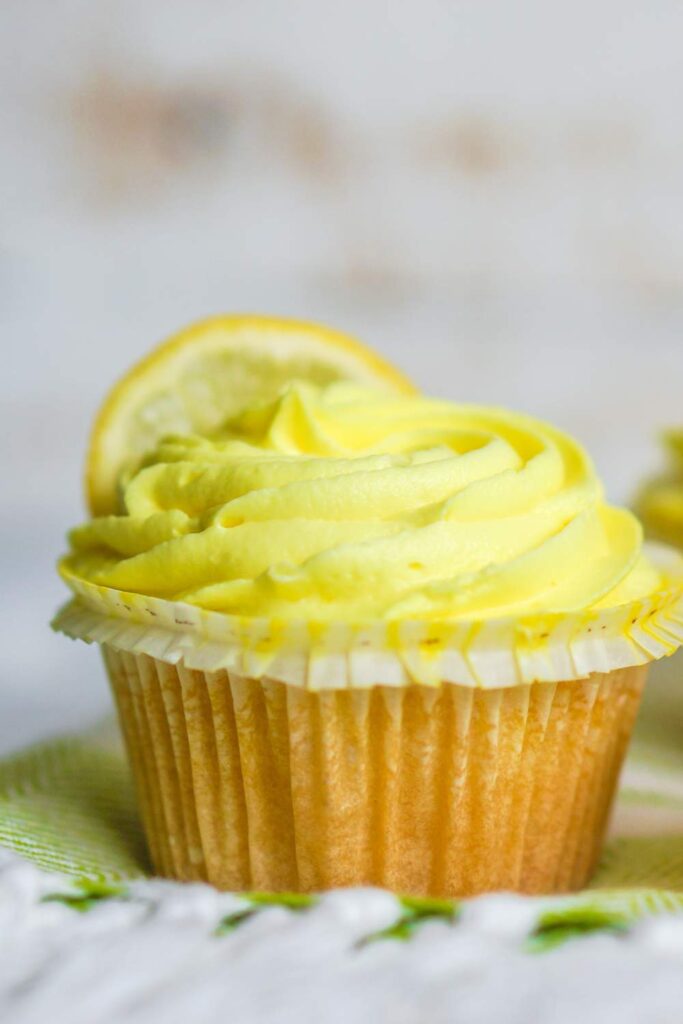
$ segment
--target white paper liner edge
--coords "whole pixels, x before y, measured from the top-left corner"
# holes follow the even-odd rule
[[[364,625],[242,618],[203,610],[184,603],[117,591],[74,579],[68,580],[76,596],[57,613],[52,627],[73,638],[101,644],[207,672],[225,669],[246,677],[273,679],[312,690],[418,684],[436,686],[444,682],[473,687],[492,688],[585,678],[592,673],[637,666],[674,653],[683,643],[683,562],[678,554],[661,545],[648,545],[648,554],[671,579],[671,587],[648,598],[612,609],[567,615],[534,615],[522,619],[486,620],[482,622],[380,621]]]

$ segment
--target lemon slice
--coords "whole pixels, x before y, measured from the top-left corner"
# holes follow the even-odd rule
[[[323,384],[343,378],[384,388],[395,393],[412,393],[416,389],[398,370],[354,339],[323,326],[290,320],[250,315],[214,317],[192,325],[155,349],[134,367],[111,390],[99,412],[91,435],[86,467],[86,484],[89,509],[94,516],[114,512],[118,506],[118,482],[123,471],[137,464],[164,434],[190,432],[209,434],[229,416],[252,401],[272,395],[289,380],[297,378]]]

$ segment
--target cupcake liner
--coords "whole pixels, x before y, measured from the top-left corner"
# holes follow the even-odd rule
[[[340,886],[376,884],[404,893],[462,896],[501,888],[536,894],[580,889],[595,866],[619,772],[647,671],[637,667],[596,674],[585,680],[491,688],[445,683],[439,687],[382,685],[314,692],[267,678],[249,678],[225,669],[207,672],[104,644],[103,649],[134,773],[153,862],[162,875],[208,881],[224,889],[314,891]]]
[[[647,553],[666,575],[670,584],[652,597],[607,610],[472,622],[378,621],[369,624],[321,623],[245,618],[202,610],[188,604],[108,589],[64,574],[76,597],[59,612],[52,626],[70,636],[206,672],[224,669],[243,678],[273,678],[287,684],[313,690],[374,687],[380,680],[384,686],[439,686],[444,682],[491,689],[535,683],[587,678],[590,674],[641,665],[674,652],[683,642],[683,561],[680,555],[660,545],[650,545]]]
[[[339,886],[375,884],[406,893],[460,896],[503,888],[536,894],[581,888],[594,868],[649,661],[673,652],[683,641],[683,563],[677,554],[658,547],[648,552],[662,567],[668,586],[651,598],[610,610],[478,622],[313,623],[245,618],[204,611],[188,604],[115,591],[65,576],[76,595],[52,624],[67,635],[102,644],[132,765],[153,863],[161,875],[210,881],[221,888],[312,891]]]

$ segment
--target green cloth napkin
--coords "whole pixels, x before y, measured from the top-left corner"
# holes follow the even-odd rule
[[[92,882],[114,882],[150,874],[140,822],[136,810],[132,782],[114,722],[87,733],[40,744],[0,762],[0,843],[47,869]],[[577,897],[597,911],[616,912],[632,919],[648,912],[683,908],[683,654],[654,668],[621,784],[612,833],[589,891]]]

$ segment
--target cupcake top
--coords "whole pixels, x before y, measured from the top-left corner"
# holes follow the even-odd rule
[[[668,431],[664,436],[669,462],[669,466],[664,474],[652,480],[643,488],[637,503],[637,508],[649,535],[656,539],[683,547],[683,429]]]
[[[340,382],[324,388],[294,382],[269,403],[249,407],[211,437],[171,436],[164,439],[122,486],[122,514],[95,518],[70,533],[71,551],[61,564],[66,580],[185,603],[214,612],[292,620],[357,622],[380,619],[477,620],[615,608],[654,595],[668,583],[643,553],[641,524],[629,511],[608,505],[590,459],[578,443],[551,426],[521,414],[415,396],[390,396]],[[683,483],[677,505],[683,512]]]

